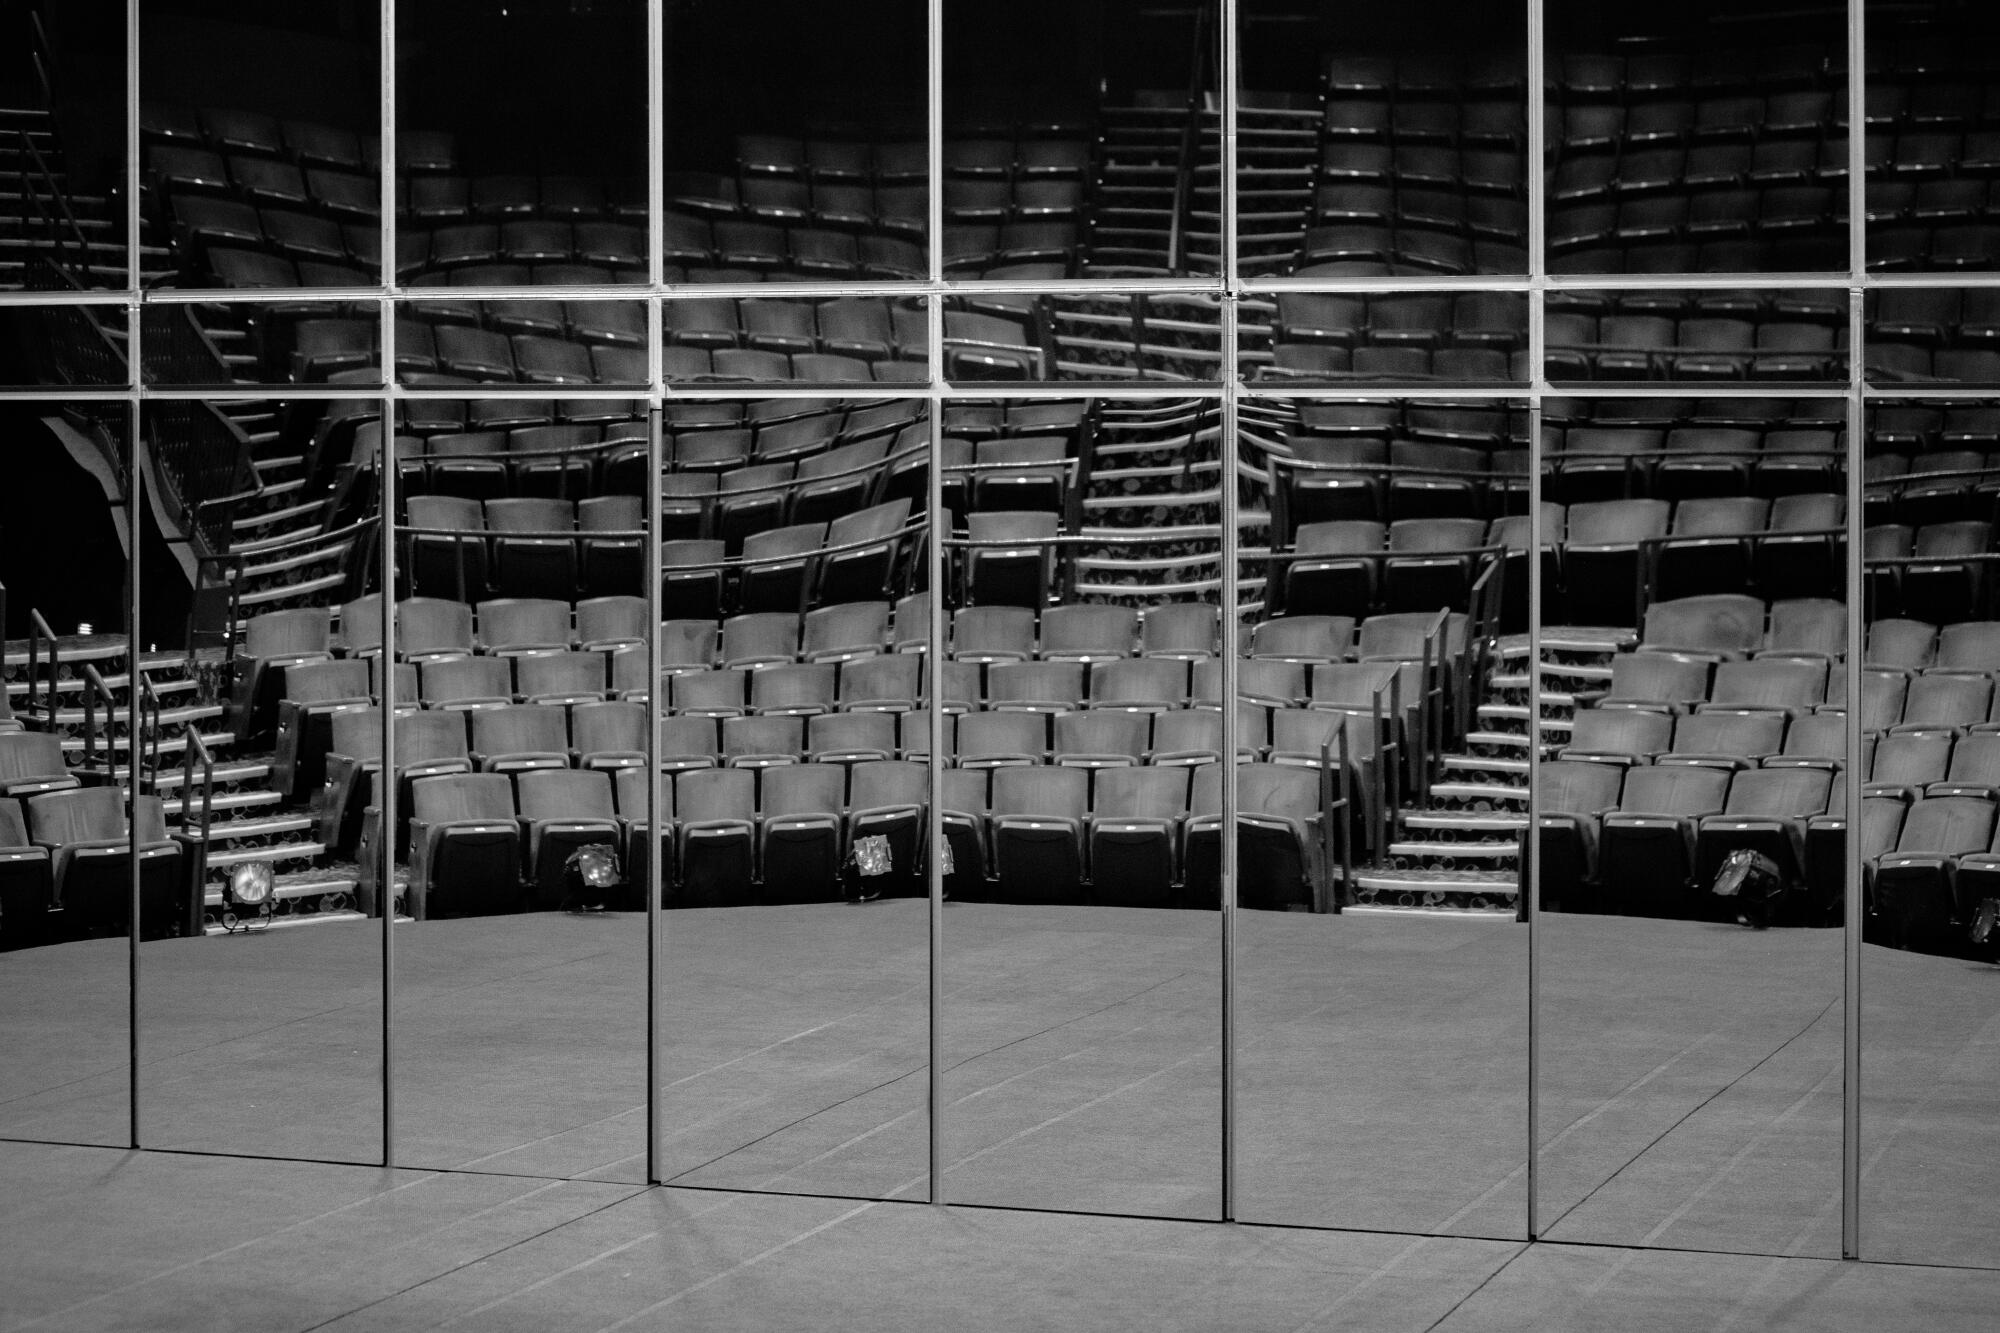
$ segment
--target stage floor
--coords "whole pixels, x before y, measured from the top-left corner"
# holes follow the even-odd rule
[[[1351,1329],[1369,1333],[1744,1330],[1964,1333],[1991,1328],[2000,1271],[1230,1225],[631,1186],[622,1184],[0,1143],[0,1330],[76,1333],[134,1329],[152,1333],[405,1333],[410,1329],[467,1328],[489,1333],[611,1333],[615,1330],[1034,1330],[1039,1333],[1132,1328],[1250,1333]]]
[[[1540,1227],[1548,1240],[1829,1257],[1839,1253],[1840,970],[1838,934],[1552,915],[1543,942]],[[1337,917],[1242,913],[1238,938],[1238,1217],[1244,1221],[1511,1240],[1528,1234],[1528,929],[1505,919],[1356,912]],[[1222,1115],[1219,918],[1191,913],[952,904],[946,909],[942,1015],[945,1194],[953,1203],[1197,1219],[1220,1218]],[[686,911],[668,915],[661,1178],[682,1186],[903,1200],[927,1198],[929,956],[924,903]],[[644,922],[633,916],[539,916],[401,924],[395,932],[398,1166],[637,1186],[645,1180]],[[378,1164],[381,1116],[380,925],[360,922],[142,946],[142,1145],[151,1149]],[[2000,1026],[2000,973],[1969,964],[1868,950],[1864,1253],[1909,1262],[2000,1266],[2000,1065],[1987,1057]],[[0,1138],[122,1146],[127,1132],[122,941],[0,954]]]

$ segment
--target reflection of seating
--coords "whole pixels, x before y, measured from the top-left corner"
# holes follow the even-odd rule
[[[1539,773],[1542,786],[1540,822],[1534,854],[1539,857],[1541,893],[1545,905],[1561,910],[1574,911],[1583,909],[1587,885],[1595,880],[1599,826],[1602,815],[1616,806],[1625,776],[1618,765],[1555,760],[1541,765]]]
[[[1987,851],[1994,827],[1994,802],[1980,797],[1949,796],[1921,799],[1910,807],[1894,849],[1876,860],[1874,878],[1874,907],[1885,936],[1884,943],[1938,948],[1962,921],[1954,891],[1959,858]]]
[[[1722,769],[1678,764],[1633,768],[1628,772],[1617,809],[1603,816],[1598,873],[1603,886],[1603,901],[1608,909],[1634,915],[1686,915],[1688,888],[1695,870],[1695,839],[1698,820],[1723,810],[1730,774]]]
[[[748,900],[753,875],[756,834],[755,775],[747,769],[696,769],[676,776],[674,801],[679,823],[679,874],[675,906],[738,905]]]
[[[620,843],[620,830],[614,807],[612,780],[606,773],[571,770],[523,772],[517,782],[520,821],[526,837],[527,882],[532,886],[532,904],[544,908],[561,907],[564,901],[567,859],[579,848],[597,843],[616,849]]]
[[[1000,768],[993,774],[991,801],[991,846],[999,892],[1010,900],[1046,902],[1074,901],[1079,891],[1083,864],[1083,827],[1087,814],[1088,773],[1076,768]]]
[[[780,766],[762,774],[759,802],[759,860],[766,902],[810,902],[834,897],[841,850],[847,779],[845,770],[838,765],[817,763]]]
[[[66,925],[95,933],[117,933],[129,928],[134,857],[126,811],[126,793],[112,786],[46,791],[30,796],[24,805],[32,841],[47,850],[55,905],[62,910]],[[136,825],[140,933],[145,939],[183,933],[189,928],[179,897],[184,876],[181,848],[167,836],[162,804],[157,796],[133,796]]]
[[[1092,903],[1117,906],[1168,906],[1173,900],[1172,886],[1179,882],[1178,852],[1181,824],[1187,813],[1189,779],[1185,766],[1110,769],[1096,775],[1088,828],[1088,846]]]
[[[416,918],[515,910],[521,906],[520,841],[512,781],[503,774],[485,773],[429,777],[412,785],[412,801],[409,909]]]
[[[24,947],[42,943],[47,932],[48,916],[54,902],[50,866],[50,849],[31,843],[18,802],[0,799],[0,948]]]

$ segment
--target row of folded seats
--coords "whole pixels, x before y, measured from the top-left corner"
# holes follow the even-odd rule
[[[1844,434],[1835,427],[1647,426],[1567,425],[1550,422],[1543,427],[1544,500],[1566,505],[1648,496],[1668,501],[1752,495],[1773,498],[1844,491]],[[1414,517],[1487,516],[1526,511],[1528,454],[1524,441],[1475,442],[1313,431],[1288,434],[1285,453],[1273,455],[1290,518],[1296,522],[1342,519],[1394,520]]]
[[[1845,841],[1844,795],[1840,775],[1825,765],[1738,767],[1674,762],[1629,766],[1566,757],[1540,765],[1540,816],[1536,849],[1543,902],[1554,910],[1708,919],[1724,915],[1707,892],[1730,853],[1747,849],[1769,858],[1784,881],[1806,887],[1788,924],[1837,925]]]
[[[924,381],[928,333],[923,311],[882,298],[853,297],[821,302],[688,298],[663,305],[662,373],[671,381]],[[409,303],[412,318],[397,320],[395,363],[401,376],[450,375],[470,382],[587,383],[648,383],[651,371],[644,350],[646,309],[637,302],[512,299],[493,301],[424,298]],[[950,309],[944,315],[945,345],[953,378],[1027,378],[1038,375],[1042,362],[1040,336],[1020,318]],[[379,326],[371,319],[314,319],[297,321],[284,359],[297,380],[359,381],[367,370],[379,370]],[[491,269],[476,276],[502,281],[516,274]]]
[[[1749,497],[1681,501],[1619,500],[1563,506],[1545,502],[1542,511],[1544,593],[1553,619],[1572,623],[1634,623],[1636,579],[1658,599],[1671,600],[1716,587],[1747,587],[1774,601],[1838,595],[1844,575],[1843,496],[1828,494],[1787,496],[1775,502]],[[1464,610],[1471,584],[1489,561],[1506,556],[1513,593],[1526,596],[1529,516],[1508,514],[1488,522],[1475,518],[1402,519],[1386,526],[1371,520],[1335,520],[1302,524],[1272,581],[1278,603],[1293,613],[1367,614],[1374,608],[1392,610],[1444,605]],[[1950,567],[1926,568],[1911,582],[1919,602],[1954,596],[1962,583]]]
[[[921,894],[926,854],[927,766],[910,761],[876,760],[856,763],[684,769],[661,782],[660,823],[650,823],[645,771],[532,770],[519,773],[430,773],[408,779],[408,907],[418,917],[513,911],[575,902],[564,868],[577,848],[597,844],[617,851],[623,882],[604,905],[637,906],[652,858],[658,856],[668,906],[689,907],[820,901],[842,895]],[[954,897],[1118,906],[1213,907],[1218,899],[1221,766],[1110,769],[1096,777],[1071,766],[946,770],[940,794],[949,856],[945,890]],[[1316,901],[1326,789],[1319,773],[1258,763],[1239,769],[1241,901],[1245,906],[1275,908]],[[863,838],[885,839],[888,865],[866,879],[845,869]],[[379,894],[364,855],[363,902],[379,908]],[[370,811],[370,839],[381,839],[378,817]]]
[[[282,281],[233,283],[230,278],[283,273],[253,256],[299,265],[297,282],[315,286],[373,285],[384,264],[372,182],[353,177],[339,181],[266,164],[247,174],[240,163],[186,150],[153,149],[149,165],[168,198],[173,234],[184,247],[184,268],[235,285],[293,285]],[[924,214],[868,216],[866,231],[837,230],[788,207],[772,207],[753,217],[715,218],[671,212],[660,215],[662,253],[681,281],[754,282],[769,277],[919,280],[928,275]],[[422,212],[427,187],[420,181],[410,191],[419,210],[398,229],[394,276],[412,286],[452,281],[490,283],[490,278],[459,279],[461,270],[501,263],[588,268],[580,282],[644,283],[649,271],[649,237],[644,223],[528,217],[486,222],[427,221],[451,211]],[[976,275],[1000,266],[1036,266],[1030,276],[1063,277],[1080,243],[1079,223],[1052,208],[1009,214],[1006,221],[956,221],[944,228],[942,261],[949,271]],[[903,206],[922,207],[924,190],[917,188]],[[1073,212],[1075,189],[1062,190]],[[289,173],[289,179],[272,184],[273,173]]]
[[[130,922],[134,863],[125,793],[115,786],[82,787],[62,762],[59,739],[46,733],[0,733],[0,949],[32,946],[58,938],[125,934]],[[147,939],[183,933],[189,927],[180,900],[192,849],[168,834],[160,798],[143,795],[135,797],[140,930]]]

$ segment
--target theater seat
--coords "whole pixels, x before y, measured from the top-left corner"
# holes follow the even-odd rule
[[[750,899],[756,840],[755,774],[746,768],[694,769],[676,776],[674,804],[678,820],[679,864],[673,905],[691,907],[744,904]]]
[[[1618,807],[1603,817],[1599,858],[1600,897],[1607,910],[1626,915],[1691,916],[1689,889],[1694,870],[1698,820],[1722,812],[1731,775],[1727,770],[1684,764],[1635,767],[1628,772]]]
[[[518,815],[525,838],[526,865],[531,905],[544,910],[565,906],[566,861],[578,848],[600,844],[615,851],[621,844],[621,830],[616,813],[611,776],[601,772],[570,770],[542,770],[521,773],[517,780]],[[623,904],[624,894],[613,892],[606,902]]]
[[[847,780],[845,768],[830,764],[796,764],[767,769],[761,776],[759,799],[759,859],[763,889],[759,900],[773,904],[824,901],[838,896],[837,876],[843,848],[842,838]]]
[[[411,852],[408,897],[410,914],[418,918],[517,911],[522,905],[520,835],[512,781],[506,775],[486,773],[429,777],[412,784]]]
[[[1096,776],[1087,831],[1088,855],[1091,882],[1090,901],[1095,905],[1163,907],[1178,903],[1180,829],[1188,813],[1189,780],[1187,767],[1155,767],[1107,769]]]
[[[1572,912],[1588,910],[1597,904],[1597,893],[1588,887],[1597,880],[1597,856],[1600,822],[1604,814],[1617,806],[1625,775],[1623,767],[1613,764],[1559,760],[1540,765],[1540,819],[1535,854],[1539,861],[1541,903],[1547,909]]]
[[[98,933],[121,933],[130,921],[132,857],[124,791],[110,786],[43,791],[26,799],[26,820],[32,841],[48,851],[55,905],[63,911],[66,929]],[[138,836],[137,852],[142,938],[188,933],[192,927],[181,897],[185,878],[181,848],[167,836],[162,804],[156,796],[133,797]]]
[[[999,894],[1007,900],[1042,903],[1075,902],[1079,899],[1083,865],[1083,831],[1088,809],[1088,774],[1080,768],[1002,767],[992,774],[990,821],[992,853]]]

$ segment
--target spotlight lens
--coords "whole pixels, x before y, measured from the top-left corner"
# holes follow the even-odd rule
[[[270,899],[274,887],[274,873],[270,863],[260,862],[248,862],[235,867],[230,877],[230,895],[236,902],[248,906],[259,906]]]

